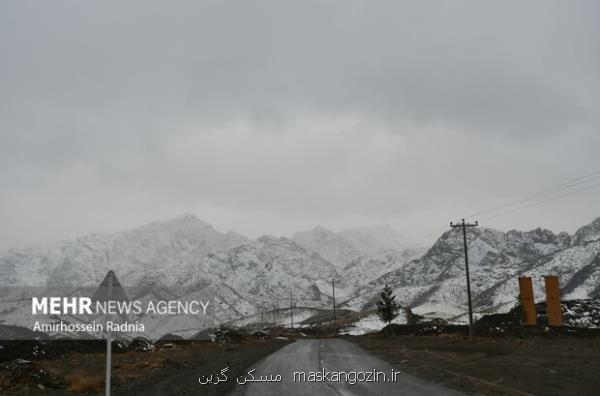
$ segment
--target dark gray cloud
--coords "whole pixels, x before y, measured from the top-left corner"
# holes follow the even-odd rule
[[[406,234],[421,235],[463,213],[470,213],[599,168],[600,120],[600,6],[595,2],[369,2],[365,1],[151,2],[10,2],[0,4],[0,180],[5,188],[0,199],[0,246],[57,239],[94,231],[110,231],[190,210],[220,228],[233,228],[252,235],[263,232],[282,234],[318,223],[336,228],[355,224],[388,222]],[[598,192],[591,192],[493,221],[492,226],[524,228],[538,225],[570,230],[597,215]]]

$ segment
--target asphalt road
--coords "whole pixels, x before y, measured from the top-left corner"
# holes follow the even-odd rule
[[[340,339],[317,339],[313,340],[299,340],[275,352],[257,363],[251,375],[256,379],[281,375],[281,382],[250,382],[237,386],[231,394],[235,396],[304,395],[315,396],[328,395],[461,395],[461,393],[401,372],[392,380],[392,370],[399,371],[384,361],[372,355],[353,343]],[[357,382],[351,385],[347,380],[335,381],[335,372],[373,372],[373,370],[385,373],[386,379],[380,374],[376,383],[374,374],[370,382]],[[309,372],[329,373],[329,381],[319,382],[308,382]],[[301,375],[294,376],[294,372],[306,372],[307,381],[301,381]],[[360,374],[357,379],[370,379]],[[355,378],[353,374],[349,374],[349,379]]]

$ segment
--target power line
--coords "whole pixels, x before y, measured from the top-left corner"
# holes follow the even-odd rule
[[[562,194],[552,197],[520,207],[498,214],[485,217],[480,220],[488,220],[493,218],[500,217],[506,215],[528,208],[540,205],[547,202],[562,198],[563,197],[575,194],[584,191],[600,186],[600,182],[596,184],[590,185],[580,189]]]
[[[575,187],[589,182],[596,179],[600,178],[600,170],[593,172],[576,178],[544,189],[531,194],[526,195],[518,199],[494,207],[489,209],[483,210],[468,216],[464,218],[470,218],[493,212],[539,198],[541,198],[547,195],[556,193],[556,192]]]
[[[483,210],[465,217],[465,219],[472,219],[473,217],[488,213],[492,213],[496,211],[520,204],[527,204],[507,211],[487,216],[479,219],[483,221],[507,215],[521,210],[540,205],[544,203],[558,199],[600,186],[600,183],[586,186],[578,189],[537,201],[534,199],[540,199],[552,194],[565,190],[580,186],[600,178],[600,170],[598,170],[587,174],[556,185],[548,187],[544,189],[509,202],[489,209]],[[420,246],[420,242],[428,239],[433,236],[438,235],[446,229],[445,228],[438,228],[431,232],[414,240],[408,245],[404,248],[412,248]],[[529,201],[535,201],[528,204]]]
[[[599,186],[600,184],[589,185],[578,189],[544,199],[544,197],[562,191],[574,188],[585,184],[600,178],[600,170],[592,172],[567,181],[524,196],[518,199],[513,200],[501,205],[486,209],[464,217],[466,219],[471,219],[474,217],[483,215],[483,214],[496,212],[502,209],[506,209],[516,205],[522,204],[526,205],[511,209],[500,213],[487,216],[480,218],[481,221],[503,216],[525,209],[581,192]],[[420,241],[425,240],[443,231],[446,228],[439,228],[415,240],[406,247],[410,248],[418,246]],[[535,199],[542,199],[540,202]],[[535,201],[528,204],[531,201]]]

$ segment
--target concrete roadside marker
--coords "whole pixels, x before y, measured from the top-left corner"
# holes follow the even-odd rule
[[[548,317],[548,322],[550,326],[563,326],[563,321],[560,300],[559,280],[557,276],[545,276],[546,302],[547,311]]]
[[[533,291],[532,281],[531,277],[521,277],[517,280],[519,280],[520,297],[522,310],[525,317],[525,324],[528,326],[535,326],[537,323],[537,319],[536,310]]]

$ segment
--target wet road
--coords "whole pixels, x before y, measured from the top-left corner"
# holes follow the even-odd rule
[[[320,395],[462,395],[458,392],[426,381],[408,374],[400,372],[384,361],[363,350],[355,344],[341,339],[316,339],[314,340],[299,340],[273,353],[255,365],[254,378],[281,375],[281,382],[250,382],[236,387],[232,394],[236,396],[303,395],[315,396]],[[346,372],[373,373],[374,370],[386,374],[377,374],[378,381],[375,381],[376,375],[364,374],[348,374],[348,378],[368,379],[372,382],[358,382],[351,384],[347,381],[336,381],[335,373]],[[308,382],[311,373],[329,373],[329,381],[319,382]],[[294,372],[305,372],[306,380],[302,382],[302,374],[294,374]]]

